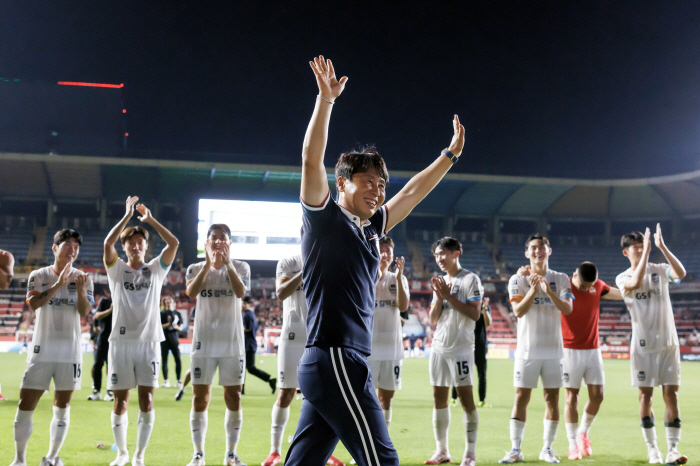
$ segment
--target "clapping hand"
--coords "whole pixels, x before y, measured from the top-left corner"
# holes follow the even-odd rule
[[[137,196],[129,196],[126,201],[126,211],[125,215],[129,218],[131,218],[132,217],[134,213],[134,209],[139,199]]]
[[[433,277],[431,281],[431,285],[433,290],[436,294],[439,299],[443,299],[450,294],[451,290],[451,284],[446,282],[442,276],[437,277]]]
[[[458,157],[461,155],[464,146],[465,132],[464,126],[460,124],[459,120],[458,115],[454,115],[453,123],[454,133],[450,144],[448,150],[454,155]]]
[[[142,222],[146,223],[151,220],[153,219],[153,218],[150,211],[146,206],[142,204],[137,204],[136,209],[141,215],[141,216],[137,218]]]
[[[395,261],[396,267],[396,272],[399,277],[403,275],[405,263],[405,259],[402,255],[401,257],[396,257]]]

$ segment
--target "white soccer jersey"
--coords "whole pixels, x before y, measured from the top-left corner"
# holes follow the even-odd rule
[[[617,276],[616,283],[623,294],[625,303],[631,315],[633,333],[631,351],[636,352],[657,352],[673,346],[679,346],[679,342],[676,329],[669,292],[669,282],[681,282],[671,278],[671,267],[667,264],[648,264],[641,287],[626,294],[624,287],[626,280],[634,274],[631,268]]]
[[[307,337],[306,328],[306,321],[308,313],[308,309],[302,284],[287,298],[283,302],[283,322],[281,336],[282,341],[285,345],[296,346],[305,346]],[[291,257],[282,259],[278,262],[276,273],[277,279],[284,278],[292,278],[302,270],[303,264],[301,254]]]
[[[474,343],[474,331],[476,322],[453,308],[449,302],[443,300],[442,312],[438,321],[433,337],[432,350],[447,357],[457,356],[467,351],[473,351]],[[451,293],[460,301],[465,303],[483,299],[483,287],[478,276],[474,273],[462,268],[457,275],[450,280],[451,286]],[[437,300],[437,295],[433,293],[433,305]]]
[[[27,361],[78,363],[82,362],[80,317],[77,306],[77,300],[78,296],[75,279],[82,272],[72,267],[67,285],[59,289],[55,295],[43,306],[36,310],[35,330],[30,348],[27,355]],[[32,297],[41,293],[52,287],[58,279],[59,274],[49,266],[31,272],[28,280],[27,301]],[[94,305],[93,280],[88,276],[85,287],[87,298]]]
[[[160,301],[162,285],[170,268],[163,265],[161,254],[144,264],[138,269],[133,269],[118,256],[111,265],[106,266],[109,286],[112,293],[113,307],[113,323],[109,341],[116,342],[159,342],[165,340],[160,317]]]
[[[382,361],[404,359],[403,344],[403,336],[400,313],[397,304],[398,283],[396,273],[387,271],[386,275],[377,283],[376,290],[371,356],[367,359]],[[403,286],[408,295],[408,280],[402,275]]]
[[[559,359],[563,357],[563,344],[561,326],[561,313],[543,290],[539,289],[527,314],[517,320],[517,347],[515,357],[525,359]],[[569,298],[574,299],[568,275],[549,269],[544,276],[553,292],[557,293],[561,299]],[[529,277],[516,274],[509,279],[509,296],[511,302],[524,298],[530,289]]]
[[[192,348],[191,353],[192,357],[232,357],[245,354],[245,347],[242,314],[242,299],[237,297],[233,292],[226,267],[222,266],[218,269],[211,268],[196,299],[196,307]],[[250,290],[250,267],[246,262],[232,260],[233,269],[243,284],[246,290]],[[191,283],[207,262],[199,262],[188,267],[186,275],[186,282]]]

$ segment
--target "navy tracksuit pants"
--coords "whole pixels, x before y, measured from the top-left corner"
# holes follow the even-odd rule
[[[285,466],[324,466],[340,439],[359,466],[390,466],[399,465],[398,456],[389,436],[382,410],[373,387],[370,369],[365,356],[354,349],[335,347],[331,348],[307,347],[301,359],[297,370],[300,387],[304,397],[296,432],[286,457]]]

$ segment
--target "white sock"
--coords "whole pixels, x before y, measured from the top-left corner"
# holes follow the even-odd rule
[[[191,435],[195,454],[198,453],[204,454],[205,441],[208,424],[208,411],[198,412],[191,408],[190,418]]]
[[[478,428],[479,416],[477,411],[475,408],[473,411],[467,412],[463,412],[463,425],[465,429],[465,444],[466,442],[464,457],[470,456],[475,457]]]
[[[437,451],[449,455],[448,435],[448,430],[450,422],[450,417],[451,417],[449,408],[437,409],[433,408],[433,427]]]
[[[146,412],[140,411],[137,426],[137,438],[134,456],[138,458],[143,458],[147,446],[153,429],[155,418],[155,410]]]
[[[567,433],[567,437],[569,444],[569,451],[573,451],[577,446],[576,438],[578,431],[578,427],[577,423],[565,423],[566,433]]]
[[[666,432],[666,436],[668,448],[669,451],[676,450],[680,441],[681,437],[681,428],[671,427],[665,427]]]
[[[54,462],[65,440],[70,424],[70,407],[60,408],[54,406],[53,411],[54,415],[50,424],[50,440],[49,449],[46,458],[52,463]]]
[[[387,428],[390,426],[392,418],[392,409],[391,407],[387,410],[382,410],[383,412]]]
[[[33,411],[25,411],[17,409],[14,425],[14,437],[16,452],[15,461],[19,463],[26,463],[26,453],[28,442],[32,432],[33,424]]]
[[[592,415],[584,411],[583,415],[580,422],[580,425],[578,429],[578,433],[583,433],[587,435],[597,415]]]
[[[227,456],[231,453],[236,453],[236,449],[239,441],[243,419],[242,410],[232,411],[226,408],[225,417],[226,449]]]
[[[545,418],[543,421],[544,427],[543,439],[544,441],[543,449],[552,448],[553,442],[555,441],[558,427],[559,421],[549,420]]]
[[[289,418],[290,408],[288,407],[284,408],[280,407],[275,403],[273,406],[271,418],[271,448],[270,453],[281,453],[281,448],[284,431]]]
[[[658,448],[657,441],[656,431],[655,427],[646,428],[642,427],[642,434],[648,449],[654,448]]]
[[[117,415],[112,412],[111,415],[111,420],[114,439],[115,443],[117,446],[119,455],[128,455],[127,444],[126,440],[128,423],[128,411],[121,415]]]
[[[520,450],[521,448],[526,422],[520,421],[516,419],[510,418],[510,436],[513,450]]]

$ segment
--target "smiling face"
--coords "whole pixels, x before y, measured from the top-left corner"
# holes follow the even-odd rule
[[[629,246],[623,250],[623,254],[630,260],[632,267],[636,267],[637,264],[641,261],[643,254],[644,248],[642,243],[638,243]]]
[[[131,263],[140,263],[144,262],[145,255],[148,248],[148,243],[145,237],[139,233],[135,233],[126,240],[122,245],[127,257]]]
[[[52,248],[56,262],[68,262],[72,263],[76,260],[79,253],[80,244],[76,238],[71,237],[57,245],[53,244]]]
[[[350,180],[343,177],[338,178],[337,182],[339,197],[339,203],[345,208],[354,214],[359,216],[362,221],[369,219],[384,202],[386,195],[386,182],[377,172],[373,167],[367,171],[360,173],[355,173]]]
[[[451,270],[458,264],[459,258],[461,254],[459,250],[452,251],[442,246],[437,246],[434,251],[435,261],[442,271],[446,273]]]
[[[547,245],[543,239],[534,239],[529,242],[526,250],[525,255],[530,260],[532,265],[543,265],[547,263],[552,251],[548,244]]]
[[[222,229],[212,229],[209,236],[207,240],[211,246],[212,254],[210,258],[213,263],[215,260],[214,253],[217,251],[222,251],[225,245],[231,245],[231,239],[229,235],[225,233]]]
[[[393,248],[388,244],[380,244],[380,269],[384,269],[390,266],[394,259]]]

